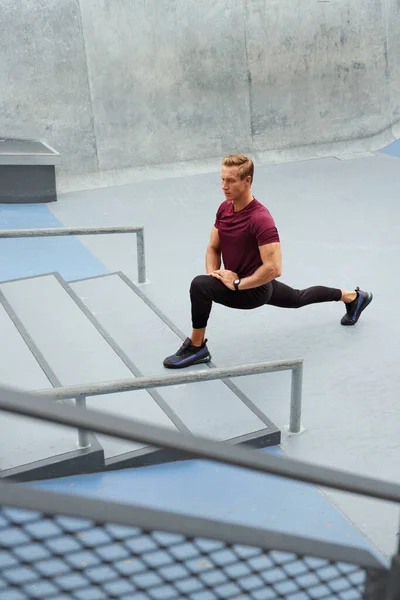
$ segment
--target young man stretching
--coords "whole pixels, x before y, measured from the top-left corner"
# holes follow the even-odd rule
[[[193,279],[190,289],[192,324],[193,328],[191,337],[186,340],[176,353],[166,358],[163,363],[166,368],[181,368],[208,361],[212,359],[206,344],[205,333],[213,302],[235,309],[255,309],[265,304],[286,308],[297,308],[316,303],[338,301],[345,303],[346,312],[341,321],[342,325],[351,326],[356,324],[362,312],[372,300],[373,294],[359,290],[350,291],[320,286],[316,286],[301,290],[294,289],[276,280],[281,274],[282,259],[279,235],[272,217],[267,208],[254,198],[251,191],[254,171],[253,162],[243,155],[229,155],[222,160],[222,189],[226,199],[219,207],[206,254],[206,275],[199,275]],[[221,255],[225,269],[221,270]]]

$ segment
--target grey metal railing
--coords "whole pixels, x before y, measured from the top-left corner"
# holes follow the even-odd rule
[[[236,600],[241,597],[250,600],[323,600],[393,600],[399,596],[388,595],[389,583],[399,584],[398,569],[390,569],[368,550],[269,530],[147,508],[130,503],[126,504],[83,497],[62,493],[25,487],[23,494],[18,483],[0,483],[0,598],[5,600],[41,598],[53,599],[62,598],[143,599]]]
[[[77,497],[71,503],[71,495],[32,489],[12,483],[0,483],[0,548],[3,559],[0,563],[0,598],[6,584],[11,597],[32,598],[32,585],[38,598],[40,590],[54,594],[78,590],[80,598],[102,592],[101,597],[120,597],[127,593],[150,597],[198,597],[197,592],[207,591],[209,598],[269,598],[273,599],[294,597],[304,600],[319,598],[366,600],[395,600],[398,596],[400,577],[399,557],[394,555],[391,565],[366,550],[250,527],[180,515],[134,506]],[[252,449],[224,444],[92,410],[82,411],[72,406],[56,404],[34,394],[0,387],[0,410],[66,426],[77,427],[121,439],[176,449],[183,457],[198,457],[261,472],[400,503],[400,485],[256,451]]]
[[[150,446],[175,450],[182,457],[201,458],[290,479],[397,503],[400,503],[400,485],[369,477],[357,475],[328,467],[315,465],[299,460],[262,453],[246,447],[220,443],[207,438],[180,433],[166,428],[147,424],[143,422],[94,410],[80,410],[73,406],[50,402],[47,396],[20,391],[0,385],[0,410],[62,425],[82,429],[132,442],[139,442]]]
[[[144,226],[118,226],[116,227],[65,228],[37,229],[5,230],[0,230],[0,239],[5,238],[45,237],[64,236],[114,234],[136,233],[137,245],[137,257],[138,279],[138,283],[146,283],[146,277],[145,253],[144,242]]]
[[[35,391],[33,394],[56,401],[75,398],[78,408],[86,408],[86,398],[89,397],[138,390],[149,389],[191,383],[196,383],[221,379],[288,370],[292,371],[290,411],[288,431],[293,434],[300,433],[301,427],[303,359],[294,359],[290,360],[265,362],[222,368],[215,368],[205,371],[191,371],[174,375],[146,377],[88,384]],[[79,447],[85,448],[90,446],[89,436],[87,431],[80,429],[78,431]]]

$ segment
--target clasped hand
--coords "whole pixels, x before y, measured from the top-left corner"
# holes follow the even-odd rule
[[[234,272],[229,270],[219,269],[209,273],[209,275],[221,280],[224,284],[227,287],[231,290],[235,290],[233,282],[237,279],[238,279],[238,275]]]

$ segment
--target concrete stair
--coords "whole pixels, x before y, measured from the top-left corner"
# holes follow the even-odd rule
[[[0,324],[6,343],[1,352],[0,382],[18,387],[22,371],[25,389],[31,390],[170,373],[162,365],[163,358],[177,349],[182,342],[182,335],[136,285],[121,272],[67,283],[57,272],[44,275],[0,283]],[[150,390],[144,390],[87,398],[87,407],[187,433],[202,435],[221,442],[250,444],[256,447],[264,447],[280,443],[280,431],[230,381],[212,381]],[[4,414],[0,416],[0,477],[12,477],[22,480],[161,463],[175,458],[165,450],[127,442],[104,436],[91,436],[91,449],[77,449],[77,433],[69,429]],[[212,364],[194,366],[193,371],[214,368]]]

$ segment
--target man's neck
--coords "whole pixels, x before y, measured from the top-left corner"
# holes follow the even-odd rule
[[[251,203],[254,198],[251,192],[248,195],[235,201],[233,201],[233,208],[234,212],[238,212],[242,210]]]

